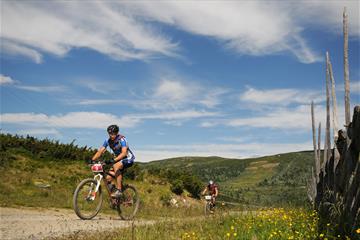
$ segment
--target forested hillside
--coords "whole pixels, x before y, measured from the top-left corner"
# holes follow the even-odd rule
[[[228,159],[217,157],[187,157],[175,158],[158,161],[154,161],[143,165],[142,168],[154,174],[161,174],[172,169],[183,169],[187,172],[198,176],[204,183],[210,179],[215,180],[219,185],[221,190],[222,198],[227,201],[249,204],[266,205],[280,205],[285,204],[294,205],[302,205],[307,201],[306,196],[306,187],[310,174],[311,167],[313,164],[313,152],[298,152],[296,153],[289,153],[250,159]]]

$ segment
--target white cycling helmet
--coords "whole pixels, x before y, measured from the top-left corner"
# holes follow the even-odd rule
[[[214,183],[213,180],[209,180],[209,185],[212,185]]]

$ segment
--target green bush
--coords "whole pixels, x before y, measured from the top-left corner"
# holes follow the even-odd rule
[[[172,192],[178,195],[181,195],[183,193],[184,185],[182,181],[178,179],[176,180],[172,183],[172,184],[170,188]]]

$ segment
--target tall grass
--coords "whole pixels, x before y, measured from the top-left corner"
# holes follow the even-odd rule
[[[332,226],[329,224],[324,232],[318,233],[317,228],[318,220],[317,213],[313,211],[302,209],[287,209],[277,208],[275,209],[266,209],[253,212],[243,212],[239,214],[216,215],[208,218],[200,217],[180,219],[176,220],[162,221],[155,224],[140,226],[135,222],[133,227],[107,232],[68,236],[67,239],[112,240],[135,239],[159,239],[170,240],[174,239],[193,240],[218,239],[237,239],[242,240],[295,239],[299,240],[308,239],[319,239],[323,240],[338,239],[351,239],[346,236],[335,236],[331,234]],[[356,229],[356,233],[360,238],[360,229]]]

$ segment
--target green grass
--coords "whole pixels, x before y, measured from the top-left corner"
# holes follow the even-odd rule
[[[334,236],[332,233],[333,226],[328,225],[324,232],[317,233],[317,228],[318,218],[315,212],[302,208],[291,208],[287,209],[279,208],[272,208],[260,210],[253,212],[246,212],[218,215],[207,218],[201,217],[159,222],[153,225],[141,226],[134,225],[134,227],[108,232],[94,233],[90,235],[77,235],[69,236],[65,239],[87,239],[92,240],[97,239],[101,240],[146,239],[181,239],[185,240],[189,239],[194,240],[217,239],[259,240],[278,239],[295,239],[299,240],[308,239],[351,239],[344,236]]]
[[[6,152],[8,160],[5,162],[2,158],[3,163],[0,167],[3,179],[0,183],[0,207],[15,207],[20,206],[50,208],[72,208],[72,203],[73,193],[82,179],[93,177],[88,165],[80,161],[55,161],[47,159],[37,159],[32,157],[25,151],[12,151]],[[137,181],[125,179],[124,181],[135,186],[139,192],[141,203],[137,217],[144,218],[164,218],[174,216],[182,217],[202,214],[202,203],[187,196],[186,192],[181,196],[177,196],[170,191],[170,184],[150,175],[145,175],[142,181]],[[102,212],[117,214],[107,205],[108,197],[105,193]],[[167,201],[172,198],[179,200],[179,207],[167,206]],[[185,203],[183,203],[182,199],[185,199]]]

